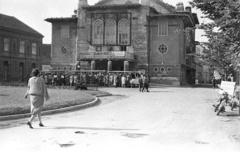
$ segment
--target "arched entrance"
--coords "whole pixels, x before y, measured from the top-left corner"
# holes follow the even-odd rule
[[[20,81],[24,81],[24,64],[25,63],[21,62],[19,64],[19,79]]]
[[[4,81],[9,81],[9,72],[10,74],[9,69],[9,62],[7,61],[6,60],[3,64],[4,69],[4,73],[3,77]]]

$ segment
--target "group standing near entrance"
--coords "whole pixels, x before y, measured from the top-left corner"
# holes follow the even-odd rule
[[[143,74],[125,73],[120,73],[122,72],[116,73],[112,73],[96,72],[86,73],[88,72],[83,72],[71,74],[71,73],[56,72],[50,73],[43,73],[39,75],[44,79],[46,85],[59,86],[75,86],[78,84],[95,84],[101,87],[105,86],[106,87],[133,87],[133,85],[137,85],[139,84],[133,83],[133,80],[140,79],[142,80],[144,78]],[[148,85],[149,81],[146,81],[145,88],[148,88]],[[143,87],[145,85],[142,85],[142,89]]]

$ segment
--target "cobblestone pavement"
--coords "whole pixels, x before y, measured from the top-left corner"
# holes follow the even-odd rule
[[[100,88],[100,90],[109,91],[114,96],[101,98],[101,103],[94,107],[66,113],[43,116],[43,121],[46,127],[40,128],[37,121],[33,123],[34,129],[29,129],[26,124],[27,119],[16,120],[5,122],[0,122],[0,134],[1,152],[14,151],[23,152],[48,151],[82,151],[86,152],[90,151],[119,152],[127,151],[138,152],[157,152],[161,151],[168,152],[201,152],[224,152],[238,152],[240,149],[240,117],[237,108],[233,111],[227,108],[225,113],[217,117],[212,106],[215,103],[218,96],[218,91],[210,88],[185,88],[169,87],[168,86],[157,88],[150,88],[150,92],[139,92],[137,88]]]

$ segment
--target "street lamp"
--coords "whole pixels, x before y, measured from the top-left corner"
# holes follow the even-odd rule
[[[150,37],[151,39],[150,33],[151,35],[150,22],[150,12],[148,17],[148,15],[146,15],[147,25],[147,67],[148,79],[150,79],[150,54],[151,48],[150,44],[151,40]]]
[[[77,65],[77,70],[80,70],[80,65]]]
[[[76,68],[76,70],[80,70],[81,67],[80,62],[81,61],[77,61]]]

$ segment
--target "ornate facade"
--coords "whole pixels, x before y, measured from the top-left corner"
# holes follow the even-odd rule
[[[195,67],[191,65],[191,59],[185,55],[195,52],[195,26],[198,22],[197,15],[191,12],[191,7],[184,8],[183,4],[179,3],[174,7],[159,0],[102,0],[93,6],[89,6],[87,0],[79,0],[79,4],[75,15],[69,18],[49,18],[45,20],[51,22],[53,26],[52,37],[53,35],[52,48],[52,67],[56,70],[69,70],[76,69],[76,65],[80,65],[81,69],[103,70],[114,71],[140,71],[150,76],[152,81],[165,83],[175,83],[179,85],[186,82],[191,83],[195,81]]]

